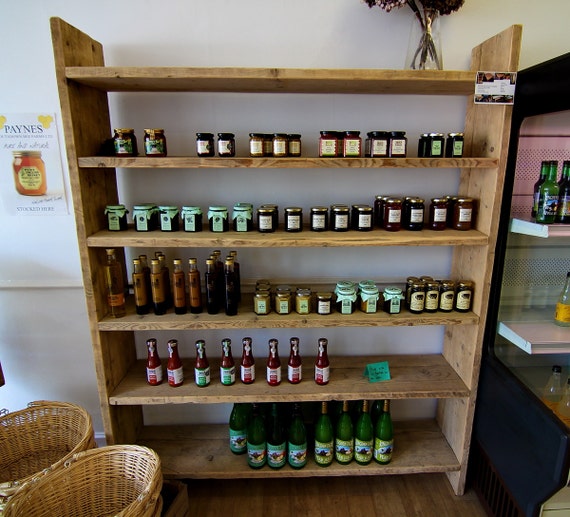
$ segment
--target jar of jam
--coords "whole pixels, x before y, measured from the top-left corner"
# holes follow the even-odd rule
[[[448,203],[445,198],[432,198],[429,208],[429,215],[428,228],[432,230],[439,231],[445,230],[447,226],[447,217]]]
[[[343,157],[360,157],[362,152],[362,140],[360,136],[360,131],[347,131],[344,133],[343,146]]]
[[[412,283],[410,287],[410,291],[409,310],[411,313],[418,314],[424,312],[425,302],[425,285],[423,281],[419,280]]]
[[[348,206],[340,204],[336,204],[331,206],[331,216],[330,227],[332,231],[343,232],[349,230],[349,216],[350,210]]]
[[[440,286],[440,282],[432,279],[425,282],[425,301],[424,308],[425,312],[433,313],[438,311],[439,306]]]
[[[319,141],[319,157],[337,157],[338,139],[337,132],[333,131],[321,131]]]
[[[33,196],[40,196],[45,194],[47,190],[47,180],[45,166],[41,151],[13,151],[13,168],[15,187],[17,192],[22,195]]]
[[[402,200],[399,198],[388,197],[390,198],[385,199],[383,205],[383,228],[388,231],[399,231],[401,228],[402,204]]]
[[[454,309],[455,291],[455,283],[450,280],[441,280],[440,285],[439,310],[443,312],[450,312]]]
[[[404,228],[411,231],[418,231],[423,229],[425,205],[424,204],[424,199],[411,197],[412,198],[407,199],[403,216],[404,222]]]
[[[376,195],[374,201],[374,225],[382,229],[383,225],[383,207],[384,199],[390,196]]]
[[[235,135],[232,133],[218,133],[218,155],[221,157],[235,157]]]
[[[253,157],[264,157],[264,149],[263,145],[264,139],[264,134],[260,133],[249,133],[250,138],[249,142],[250,156]]]
[[[328,208],[323,206],[317,206],[311,207],[310,218],[310,229],[317,232],[324,231],[328,230]]]
[[[159,206],[159,210],[160,222],[161,230],[166,232],[179,231],[179,210],[177,206],[168,205]]]
[[[164,133],[164,129],[144,129],[144,147],[146,156],[163,157],[167,156],[167,151],[166,138]]]
[[[214,135],[211,133],[196,133],[196,149],[198,157],[211,157],[215,156]]]
[[[360,293],[360,308],[362,312],[367,313],[376,313],[379,296],[379,292],[378,288],[374,285],[368,285],[361,288]]]
[[[253,309],[256,314],[261,315],[268,315],[271,311],[271,299],[269,290],[258,290],[254,293],[253,302]]]
[[[418,143],[418,157],[424,157],[428,156],[429,140],[430,140],[429,135],[428,133],[423,133],[422,135],[421,133]]]
[[[184,231],[189,232],[201,232],[203,229],[203,213],[201,208],[197,206],[182,206],[181,217]]]
[[[273,157],[288,157],[288,138],[287,134],[279,133],[275,133],[273,136]]]
[[[209,206],[208,214],[209,230],[212,232],[225,232],[229,231],[228,211],[227,207],[223,206]]]
[[[464,142],[464,133],[448,133],[446,141],[445,150],[445,156],[449,158],[459,158],[463,156]]]
[[[410,276],[406,278],[406,282],[405,299],[406,307],[409,308],[410,302],[411,288],[413,284],[420,281],[419,277],[414,276]]]
[[[344,140],[345,132],[343,131],[336,131],[337,143],[337,148],[336,157],[343,157],[344,155]]]
[[[389,143],[389,134],[385,131],[373,131],[368,133],[367,132],[368,140],[368,147],[367,151],[366,156],[376,158],[388,157]]]
[[[461,281],[457,283],[454,307],[456,311],[461,312],[467,312],[471,310],[473,293],[474,283],[470,281]]]
[[[405,131],[393,131],[390,133],[389,152],[389,156],[394,158],[399,157],[406,157],[407,153],[407,139]]]
[[[453,226],[454,210],[455,203],[459,197],[455,196],[451,196],[449,195],[445,197],[448,205],[447,210],[447,226],[450,228],[454,227]]]
[[[301,134],[288,134],[288,156],[293,157],[300,157],[302,153],[301,138]]]
[[[331,314],[332,310],[332,302],[331,304],[332,296],[332,292],[316,292],[316,310],[317,314],[322,315],[326,315]]]
[[[274,230],[277,230],[279,226],[279,220],[278,205],[274,204],[263,204],[259,206],[261,207],[259,208],[268,208],[272,210],[273,222],[273,226]]]
[[[263,152],[265,157],[271,157],[273,154],[273,134],[263,134]]]
[[[253,230],[253,214],[252,207],[248,204],[240,203],[236,203],[233,208],[232,217],[232,227],[233,231],[240,232],[245,232]]]
[[[306,288],[297,288],[296,292],[295,301],[295,309],[298,314],[305,315],[311,313],[311,290]]]
[[[286,207],[284,210],[284,217],[285,231],[290,232],[298,232],[302,231],[302,227],[303,223],[302,218],[302,207]]]
[[[429,144],[426,150],[429,153],[425,156],[432,157],[444,157],[444,137],[443,133],[429,133]]]
[[[111,231],[123,231],[127,230],[127,214],[129,213],[125,206],[121,204],[117,205],[107,205],[105,211],[106,216],[107,214],[108,228]]]
[[[389,314],[396,314],[400,313],[401,307],[401,302],[404,298],[401,288],[393,286],[387,286],[383,292],[383,311]]]
[[[357,298],[356,288],[354,286],[342,287],[337,286],[336,293],[336,310],[341,314],[352,314],[355,310],[355,306]]]
[[[454,202],[452,228],[464,231],[472,229],[472,223],[474,203],[472,198],[460,197]]]
[[[158,207],[151,203],[134,205],[133,210],[133,219],[136,231],[153,231],[157,229],[159,224]]]
[[[288,314],[292,311],[291,294],[291,290],[290,286],[286,285],[277,285],[275,293],[275,312],[279,314]]]
[[[368,205],[356,205],[356,216],[354,220],[354,229],[358,231],[371,231],[373,228],[373,208]]]
[[[274,215],[275,209],[271,207],[266,207],[260,206],[257,211],[257,227],[259,232],[266,233],[270,233],[275,231],[276,229],[274,225],[275,218]]]
[[[134,133],[134,129],[130,128],[124,128],[120,129],[114,129],[114,142],[115,154],[116,156],[127,157],[138,156],[138,150],[137,141]]]

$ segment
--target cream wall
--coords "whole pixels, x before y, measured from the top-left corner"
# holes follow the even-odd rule
[[[0,0],[0,31],[3,47],[0,57],[0,113],[59,112],[49,29],[49,16],[59,16],[103,43],[108,65],[161,65],[283,67],[401,68],[406,54],[410,17],[408,8],[388,14],[377,8],[371,10],[358,0],[233,0],[199,1],[193,0],[131,1]],[[97,432],[101,429],[87,322],[83,302],[73,216],[45,217],[13,217],[0,214],[0,357],[8,385],[0,389],[0,406],[15,410],[36,399],[74,400],[86,406],[94,414]],[[369,97],[312,99],[309,95],[292,98],[210,95],[149,97],[143,94],[131,96],[112,95],[113,124],[141,127],[166,127],[171,154],[190,152],[192,132],[205,127],[218,131],[228,127],[245,136],[248,130],[297,129],[303,133],[307,154],[315,147],[309,138],[325,127],[370,130],[379,126],[406,129],[411,137],[426,129],[457,130],[463,118],[464,101],[453,99],[390,97],[369,110]],[[570,4],[565,0],[542,2],[523,0],[468,0],[460,11],[442,19],[444,66],[448,69],[467,69],[472,46],[514,23],[523,23],[522,69],[570,50],[567,32]],[[275,193],[272,186],[275,177],[245,173],[243,177],[211,176],[199,184],[174,170],[162,179],[181,182],[206,204],[214,199],[231,203],[236,195],[247,196],[246,181],[261,181],[268,198],[278,198],[281,207],[292,196],[307,206],[315,201],[308,192],[321,191],[325,203],[339,198],[358,203],[372,177],[366,175],[341,193],[325,175],[292,174],[292,191]],[[250,277],[275,274],[271,267],[278,263],[285,278],[324,276],[312,264],[319,259],[315,252],[294,250],[284,259],[283,253],[246,251],[240,255]],[[383,351],[412,344],[436,352],[441,332],[438,328],[382,333]],[[144,176],[137,181],[127,175],[120,183],[128,205],[151,184],[158,197],[168,195],[156,178]],[[370,330],[338,329],[336,341],[359,342],[363,353],[374,349],[377,338]],[[384,276],[376,268],[378,262],[394,264],[398,257],[389,250],[358,267],[350,276]],[[447,250],[426,250],[432,273],[443,274],[450,265]],[[390,269],[386,277],[405,277],[422,263],[413,258]],[[453,188],[455,178],[442,171],[425,195]],[[339,250],[337,265],[362,264],[362,251]],[[418,177],[403,172],[395,181],[401,192],[414,192]],[[213,185],[222,180],[227,182],[224,194],[213,193]],[[325,276],[341,276],[345,270],[340,266],[328,270]],[[308,331],[302,336],[309,344],[318,333]],[[222,334],[213,333],[207,337],[214,344]],[[424,114],[424,102],[436,108]],[[261,270],[250,267],[259,261]],[[289,331],[279,336],[286,341]],[[11,174],[5,165],[3,174]]]

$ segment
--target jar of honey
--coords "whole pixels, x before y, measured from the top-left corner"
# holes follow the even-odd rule
[[[13,167],[15,186],[17,192],[22,195],[31,196],[40,196],[45,194],[47,190],[47,186],[45,164],[42,159],[42,155],[40,151],[13,151]]]
[[[287,134],[279,133],[275,133],[273,136],[273,149],[272,147],[274,157],[284,157],[288,156],[288,138]]]
[[[196,133],[196,149],[198,157],[211,157],[215,156],[214,137],[213,133]]]
[[[115,156],[129,157],[138,155],[138,150],[137,141],[134,133],[134,129],[130,128],[120,128],[114,130],[114,139]]]
[[[167,154],[166,138],[164,134],[164,129],[144,129],[144,148],[146,156],[161,157],[165,157]]]

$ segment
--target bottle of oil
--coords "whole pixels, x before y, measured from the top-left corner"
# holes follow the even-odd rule
[[[120,263],[117,261],[115,249],[107,249],[107,263],[105,267],[105,277],[107,289],[107,297],[109,312],[112,317],[119,318],[126,315],[124,282],[123,271]]]
[[[187,312],[186,297],[185,276],[182,265],[182,259],[174,259],[173,264],[172,286],[173,288],[173,301],[175,314],[184,314]]]
[[[132,278],[135,303],[136,313],[140,315],[148,314],[150,306],[150,300],[148,296],[147,278],[143,271],[140,259],[133,259],[133,269]]]
[[[151,259],[151,278],[152,298],[154,313],[157,315],[165,315],[167,307],[166,294],[165,277],[158,259]]]

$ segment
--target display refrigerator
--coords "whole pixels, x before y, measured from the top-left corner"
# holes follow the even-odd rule
[[[565,495],[570,463],[570,430],[559,413],[556,404],[547,405],[543,398],[543,391],[550,377],[553,365],[560,365],[563,386],[570,375],[570,327],[557,326],[554,321],[555,306],[570,268],[570,224],[538,224],[532,216],[535,183],[539,177],[542,161],[556,162],[559,177],[564,161],[570,160],[570,53],[529,68],[518,72],[512,120],[506,182],[502,201],[490,299],[472,439],[469,480],[490,514],[503,517],[550,515],[570,515],[570,498]]]

